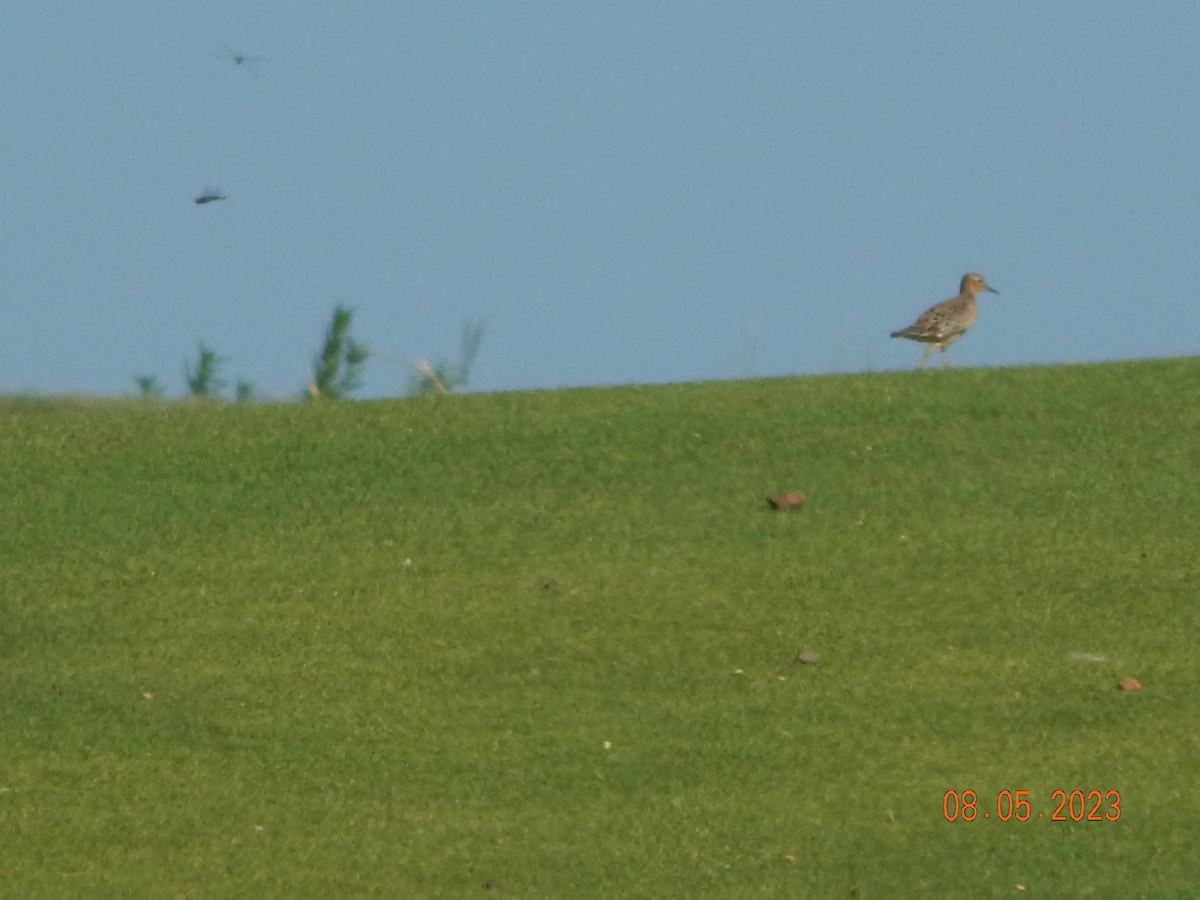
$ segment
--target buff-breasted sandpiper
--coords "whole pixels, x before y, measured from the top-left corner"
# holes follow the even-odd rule
[[[946,348],[973,326],[977,316],[977,295],[983,292],[1000,293],[986,284],[983,276],[977,273],[968,273],[961,278],[959,295],[940,302],[928,308],[910,326],[891,333],[891,337],[901,337],[929,344],[917,362],[918,369],[923,366],[928,356],[936,349],[941,350],[943,367],[948,367]]]

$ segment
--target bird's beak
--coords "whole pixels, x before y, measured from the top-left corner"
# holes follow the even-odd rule
[[[999,291],[989,286],[986,287],[987,291],[991,292],[991,293],[999,295],[1000,293]]]

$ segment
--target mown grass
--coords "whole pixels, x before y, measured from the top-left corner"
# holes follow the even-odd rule
[[[0,447],[7,474],[0,524],[3,594],[0,633],[0,843],[4,848],[0,895],[16,897],[460,897],[486,892],[509,897],[1192,897],[1200,868],[1193,845],[1200,828],[1195,631],[1200,568],[1200,360],[1094,366],[914,373],[456,397],[317,406],[79,405],[36,416],[16,405],[0,416]],[[1120,791],[1119,822],[1051,822],[1053,790]],[[946,823],[941,810],[946,790],[975,790],[992,819]],[[996,821],[995,796],[1002,790],[1029,789],[1033,821]],[[809,493],[803,512],[768,513],[762,498],[789,488]],[[824,655],[815,667],[792,662],[799,649]],[[1145,685],[1136,695],[1113,689],[1127,675]]]

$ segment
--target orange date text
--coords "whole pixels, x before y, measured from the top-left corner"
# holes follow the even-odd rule
[[[943,796],[943,816],[949,822],[969,822],[992,819],[1004,822],[1037,820],[1085,822],[1115,822],[1121,818],[1121,796],[1117,790],[1053,790],[1045,809],[1033,809],[1037,798],[1032,799],[1030,790],[1000,790],[993,798],[989,795],[981,796],[972,790],[956,790],[950,789]]]

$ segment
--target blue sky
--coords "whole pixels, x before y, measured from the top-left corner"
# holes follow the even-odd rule
[[[135,374],[156,374],[174,397],[183,392],[183,362],[202,340],[227,358],[226,377],[248,379],[266,397],[292,398],[302,389],[333,306],[353,306],[357,335],[376,352],[362,397],[398,395],[407,381],[402,361],[453,355],[464,320],[487,321],[471,388],[484,391],[911,368],[922,347],[887,337],[977,269],[1003,293],[983,296],[976,328],[950,351],[958,367],[1195,355],[1200,347],[1200,3],[1032,2],[673,2],[353,3],[139,0],[102,4],[48,2],[8,5],[1,19],[0,259],[4,262],[0,392],[133,394]],[[221,188],[229,200],[198,207],[192,201],[207,185]],[[263,60],[235,65],[221,45]]]

